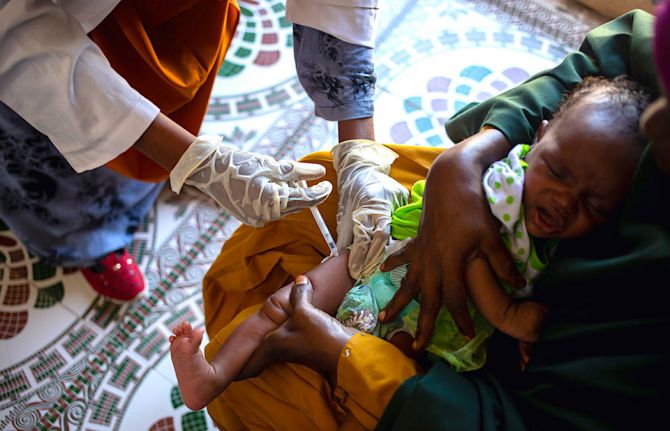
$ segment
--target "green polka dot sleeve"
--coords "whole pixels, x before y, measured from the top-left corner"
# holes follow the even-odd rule
[[[525,144],[521,144],[514,147],[510,152],[507,157],[492,164],[485,173],[482,180],[483,187],[492,212],[501,222],[501,232],[505,243],[513,257],[517,266],[528,282],[527,288],[515,292],[515,296],[525,296],[530,294],[531,283],[545,266],[537,256],[531,239],[526,229],[522,201],[525,169],[527,165],[523,159],[531,147]]]

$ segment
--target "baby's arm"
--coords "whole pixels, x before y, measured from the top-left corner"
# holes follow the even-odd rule
[[[343,299],[347,292],[353,287],[355,280],[350,277],[347,265],[349,255],[349,251],[343,251],[339,256],[331,258],[317,266],[306,274],[310,281],[313,287],[313,305],[318,308],[331,315],[335,314]],[[288,294],[285,299],[287,304],[289,303]],[[288,291],[290,294],[290,287]]]
[[[517,302],[513,301],[511,297],[507,295],[494,277],[485,260],[479,258],[470,262],[466,270],[466,277],[470,295],[476,307],[488,321],[492,325],[504,333],[519,340],[529,342],[535,341],[539,334],[541,323],[546,312],[546,307],[539,303],[531,301]]]

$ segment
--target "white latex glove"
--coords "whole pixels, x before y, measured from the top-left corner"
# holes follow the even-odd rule
[[[321,203],[327,198],[333,188],[329,182],[324,181],[310,187],[301,187],[299,181],[317,179],[325,174],[325,168],[319,165],[285,160],[276,160],[272,157],[240,150],[234,147],[222,144],[220,136],[204,135],[197,138],[180,159],[170,174],[171,189],[178,194],[184,183],[196,187],[212,198],[223,208],[245,224],[255,227],[259,227],[270,221],[277,220],[286,215]]]
[[[332,149],[334,167],[337,173],[339,197],[337,218],[338,250],[344,250],[351,244],[348,266],[350,274],[353,278],[361,278],[371,274],[382,261],[385,248],[390,238],[390,224],[392,212],[400,206],[407,204],[409,194],[407,189],[388,175],[392,163],[398,157],[396,153],[382,145],[370,140],[350,140],[338,144]]]

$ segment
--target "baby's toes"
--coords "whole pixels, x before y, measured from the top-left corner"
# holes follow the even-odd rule
[[[173,331],[175,335],[180,336],[187,336],[190,331],[190,325],[186,322],[181,322],[174,327]]]
[[[179,324],[180,331],[180,335],[190,337],[192,332],[192,328],[190,323],[188,321],[184,321]]]

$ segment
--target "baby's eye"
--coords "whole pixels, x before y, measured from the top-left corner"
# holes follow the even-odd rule
[[[546,163],[547,168],[554,177],[559,180],[564,180],[565,178],[565,174],[560,170],[552,165],[548,163]]]

